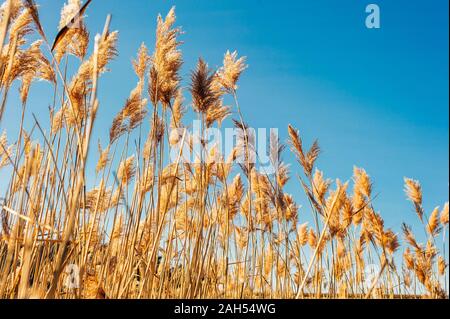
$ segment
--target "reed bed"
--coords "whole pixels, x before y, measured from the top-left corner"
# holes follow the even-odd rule
[[[425,242],[418,241],[410,226],[404,224],[400,235],[386,227],[382,217],[373,206],[372,181],[364,169],[355,167],[352,178],[346,182],[328,179],[314,165],[321,151],[317,141],[307,148],[297,128],[288,125],[289,141],[270,151],[280,157],[285,152],[291,151],[299,162],[293,175],[286,164],[277,161],[275,174],[264,174],[249,160],[250,140],[238,101],[237,82],[246,68],[245,59],[232,52],[226,52],[221,69],[213,70],[200,58],[189,79],[181,79],[180,70],[183,63],[180,38],[182,31],[176,24],[175,10],[171,9],[165,17],[158,16],[156,23],[156,41],[152,54],[143,43],[132,64],[137,83],[119,112],[112,118],[108,141],[92,141],[97,113],[102,104],[98,97],[102,77],[117,54],[118,32],[110,30],[111,19],[107,16],[104,29],[92,39],[83,21],[83,15],[90,1],[70,0],[61,11],[60,32],[53,43],[48,39],[40,21],[38,7],[33,1],[6,0],[0,10],[0,123],[4,122],[8,98],[15,83],[19,86],[21,120],[17,136],[9,136],[5,130],[0,137],[0,169],[9,171],[8,180],[1,180],[0,283],[0,298],[374,298],[448,298],[446,252],[449,209],[448,203],[427,213],[422,205],[422,190],[419,182],[405,178],[405,192],[417,215],[404,215],[408,219],[417,218],[423,226]],[[184,132],[188,129],[184,120],[188,111],[201,121],[202,135],[208,127],[219,127],[226,118],[236,116],[235,126],[242,129],[243,141],[229,157],[218,160],[203,146],[199,152],[200,162],[185,161],[181,150],[175,161],[169,161],[168,151],[178,143],[193,144]],[[27,104],[30,87],[37,80],[47,81],[54,91],[47,125],[42,124]],[[296,183],[304,190],[307,200],[303,209],[285,189],[288,183]],[[96,185],[89,185],[86,177],[95,175]],[[96,165],[87,165],[89,157],[98,159]],[[148,133],[143,128],[144,120],[151,124]],[[306,214],[312,214],[313,223],[307,223]],[[236,161],[240,155],[246,159],[242,164]],[[233,101],[231,106],[226,105],[225,99]],[[92,40],[93,50],[88,52]],[[79,59],[66,59],[70,55]]]

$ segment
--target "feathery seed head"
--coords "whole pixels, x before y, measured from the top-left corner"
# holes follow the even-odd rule
[[[412,179],[406,178],[404,179],[405,185],[405,192],[409,200],[414,203],[415,209],[418,216],[421,221],[423,221],[422,195],[422,190],[419,182]]]
[[[422,205],[422,192],[421,187],[419,182],[412,179],[406,178],[405,179],[405,192],[409,200],[418,205]]]
[[[221,85],[227,92],[231,93],[237,90],[237,82],[242,73],[247,67],[245,64],[245,57],[240,57],[242,58],[237,59],[237,52],[235,51],[231,53],[228,50],[224,56],[223,65],[217,72],[217,76],[218,80]]]
[[[194,110],[201,113],[206,113],[208,109],[214,106],[217,102],[219,97],[212,89],[212,84],[214,76],[208,68],[207,64],[200,58],[197,65],[196,70],[192,73],[191,78],[191,84],[190,91],[192,95],[193,103]]]
[[[176,20],[175,13],[175,9],[173,6],[164,20],[159,15],[157,20],[156,41],[155,50],[151,59],[152,65],[150,72],[150,85],[149,89],[152,103],[156,106],[159,101],[164,108],[168,107],[178,91],[180,78],[178,73],[183,62],[181,52],[178,48],[180,44],[176,38],[181,32],[181,28],[171,28]]]

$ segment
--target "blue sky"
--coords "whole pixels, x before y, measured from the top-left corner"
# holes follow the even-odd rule
[[[379,194],[374,204],[384,217],[388,226],[399,231],[402,220],[417,226],[416,217],[403,192],[403,176],[412,177],[421,181],[424,191],[424,203],[428,213],[448,200],[449,164],[448,22],[448,0],[405,0],[373,1],[351,0],[280,1],[234,0],[213,1],[110,0],[94,0],[87,11],[87,23],[91,33],[101,32],[107,13],[113,16],[111,28],[119,30],[119,56],[110,66],[111,72],[103,76],[100,83],[100,109],[94,141],[100,138],[105,144],[112,119],[137,83],[130,62],[142,41],[152,50],[154,41],[155,20],[158,13],[166,14],[172,5],[176,6],[177,22],[185,32],[181,39],[185,42],[182,47],[185,63],[181,72],[186,80],[200,55],[213,67],[220,66],[225,50],[236,50],[247,58],[249,68],[241,78],[238,95],[245,119],[253,127],[279,128],[281,139],[286,140],[288,123],[300,129],[305,143],[310,145],[316,137],[324,150],[317,164],[327,177],[348,180],[352,174],[353,164],[365,168],[374,180],[374,191]],[[37,83],[30,92],[29,110],[45,121],[52,91],[47,84]],[[63,0],[39,0],[40,12],[45,30],[50,37],[55,35]],[[379,4],[381,11],[381,29],[366,29],[365,24],[365,6],[370,3]],[[15,130],[19,107],[13,93],[1,129]],[[308,206],[294,177],[287,190],[297,196],[304,207],[303,212],[309,218]],[[300,170],[291,155],[286,153],[285,158],[295,172]]]

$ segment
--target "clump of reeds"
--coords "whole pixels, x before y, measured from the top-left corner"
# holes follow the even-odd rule
[[[247,65],[235,52],[226,52],[222,67],[214,71],[201,58],[191,74],[189,88],[184,93],[180,71],[183,61],[174,7],[165,18],[159,16],[156,23],[156,42],[152,55],[143,43],[132,64],[136,77],[136,84],[118,113],[112,118],[108,141],[91,141],[100,102],[97,91],[102,89],[101,77],[116,54],[117,32],[111,32],[108,17],[104,29],[95,37],[93,53],[87,52],[91,37],[82,19],[89,2],[70,0],[61,12],[60,31],[54,43],[49,42],[40,22],[38,8],[34,1],[6,0],[0,8],[0,122],[5,121],[4,114],[13,82],[20,85],[21,121],[17,136],[3,131],[0,136],[0,168],[11,172],[9,180],[2,182],[0,258],[0,298],[424,298],[447,298],[448,294],[445,248],[448,223],[448,203],[426,215],[420,182],[405,179],[406,194],[424,228],[425,242],[420,243],[410,226],[403,225],[403,241],[395,231],[385,225],[382,215],[375,209],[372,180],[364,169],[355,167],[351,181],[330,180],[315,166],[321,150],[317,141],[307,148],[298,130],[288,125],[289,144],[302,172],[294,182],[286,164],[277,159],[275,175],[260,172],[251,161],[251,142],[237,98],[238,82]],[[219,159],[204,143],[206,128],[217,127],[234,114],[238,115],[234,125],[242,129],[242,143],[226,158]],[[192,149],[193,142],[186,133],[184,116],[188,110],[185,100],[190,94],[192,110],[202,123],[201,147],[196,156],[200,161],[187,162],[181,150],[174,162],[167,164],[167,149],[180,144]],[[45,80],[55,89],[47,125],[26,104],[34,80]],[[299,183],[307,196],[310,208],[302,208],[285,189],[288,182]],[[78,58],[74,74],[67,74],[68,54]],[[270,152],[280,159],[285,149],[281,143]],[[97,176],[93,186],[85,181],[88,174]],[[313,213],[313,223],[305,222],[308,209]],[[86,164],[91,156],[98,160],[92,168]],[[33,120],[33,127],[24,127],[25,119]],[[442,250],[437,247],[440,234],[444,240]],[[144,131],[143,121],[151,123],[149,132]],[[227,106],[224,101],[229,96],[235,104]],[[403,263],[398,263],[401,246],[403,250]],[[40,39],[30,43],[29,35]],[[242,156],[245,163],[236,162]]]

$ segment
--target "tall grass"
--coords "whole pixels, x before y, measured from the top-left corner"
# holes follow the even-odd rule
[[[351,181],[329,180],[314,166],[321,150],[316,141],[307,149],[299,133],[293,126],[288,127],[290,150],[298,161],[298,173],[292,181],[287,165],[277,161],[275,174],[263,174],[250,159],[250,139],[238,101],[237,82],[246,68],[245,59],[227,51],[221,68],[213,70],[200,58],[189,80],[189,89],[183,92],[180,71],[183,62],[174,8],[156,23],[156,42],[152,55],[143,43],[133,63],[137,83],[119,113],[112,118],[108,144],[92,141],[98,109],[102,107],[97,92],[102,89],[101,77],[115,56],[118,33],[110,31],[109,16],[103,31],[95,37],[93,53],[88,52],[91,37],[84,23],[79,0],[70,0],[61,13],[60,32],[55,42],[49,43],[39,19],[38,8],[33,1],[6,0],[0,10],[0,123],[4,123],[8,97],[14,83],[18,83],[21,103],[18,137],[7,136],[6,130],[0,138],[0,168],[11,172],[8,180],[2,180],[0,263],[0,298],[447,298],[446,232],[448,227],[448,203],[427,214],[422,205],[422,192],[419,182],[405,178],[405,191],[423,227],[426,242],[420,244],[408,224],[403,225],[403,242],[394,231],[385,227],[383,219],[373,206],[372,180],[363,169],[355,167]],[[206,128],[219,127],[227,117],[236,114],[235,126],[242,129],[242,140],[229,157],[219,160],[203,144],[197,155],[200,160],[193,163],[185,161],[182,150],[169,162],[168,151],[180,143],[192,146],[183,117],[191,111],[201,122],[201,138],[206,141]],[[53,90],[54,96],[50,98],[49,127],[41,123],[27,104],[30,87],[35,80],[46,80]],[[305,192],[308,206],[300,210],[293,196],[284,191],[288,182],[298,184]],[[272,152],[279,159],[285,150],[281,142]],[[92,157],[99,158],[95,169],[85,164]],[[79,64],[69,66],[68,55],[77,56]],[[87,175],[95,175],[96,185],[88,185]],[[313,214],[313,224],[305,223],[308,210]],[[150,131],[145,133],[143,121],[150,121]],[[224,99],[232,100],[234,105],[225,106]],[[246,158],[242,164],[236,163],[239,156]],[[79,271],[79,282],[72,276]],[[39,38],[30,44],[30,37]],[[191,103],[184,101],[190,95]]]

